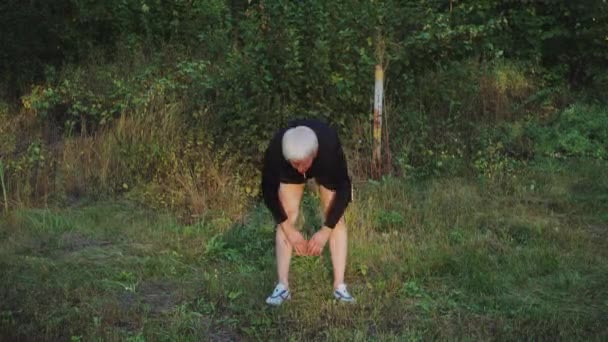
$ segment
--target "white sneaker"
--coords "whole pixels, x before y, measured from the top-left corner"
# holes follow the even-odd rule
[[[273,293],[266,299],[266,303],[270,305],[278,306],[280,305],[285,301],[291,299],[290,291],[281,283],[278,283],[273,291]]]
[[[340,284],[334,291],[334,295],[336,299],[342,302],[354,303],[355,301],[354,297],[351,296],[347,289],[345,284]]]

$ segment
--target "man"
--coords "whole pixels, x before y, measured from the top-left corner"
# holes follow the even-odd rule
[[[278,283],[266,302],[271,305],[279,305],[291,298],[288,280],[291,255],[293,250],[298,255],[319,256],[328,240],[332,260],[334,280],[334,295],[339,301],[354,302],[354,298],[349,293],[344,282],[344,277],[347,255],[347,231],[343,216],[345,210],[351,200],[351,183],[348,173],[346,160],[336,130],[319,120],[296,120],[275,134],[266,150],[262,175],[262,190],[265,203],[271,212],[277,224],[276,231],[276,252]],[[318,184],[325,219],[324,226],[307,242],[295,226],[306,180],[314,177]]]

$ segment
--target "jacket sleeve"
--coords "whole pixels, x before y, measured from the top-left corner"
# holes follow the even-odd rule
[[[332,175],[333,181],[335,188],[335,194],[326,218],[324,225],[332,229],[336,226],[337,223],[343,215],[352,198],[352,186],[348,171],[346,159],[340,143],[338,143],[335,151],[336,159],[336,166]]]
[[[266,151],[264,158],[264,162],[262,172],[262,183],[261,185],[264,202],[270,211],[276,223],[278,224],[286,220],[287,216],[279,199],[280,173],[281,161],[282,155],[280,141],[276,135],[270,143]]]

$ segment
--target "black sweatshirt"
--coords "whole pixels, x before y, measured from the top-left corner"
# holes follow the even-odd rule
[[[281,223],[288,218],[278,196],[280,182],[295,184],[305,183],[306,179],[315,178],[317,183],[335,192],[335,196],[325,219],[325,226],[333,229],[343,214],[351,199],[351,181],[348,174],[346,161],[338,135],[335,129],[318,120],[296,120],[289,123],[288,127],[279,130],[272,139],[265,153],[262,175],[262,191],[265,203],[271,212],[277,224]],[[319,145],[317,154],[311,166],[304,176],[291,166],[290,162],[285,159],[282,152],[282,139],[286,130],[298,126],[307,126],[315,132]]]

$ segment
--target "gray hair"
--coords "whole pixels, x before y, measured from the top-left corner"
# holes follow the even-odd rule
[[[286,160],[295,161],[303,160],[313,155],[318,150],[318,140],[316,134],[311,128],[304,126],[299,126],[288,129],[284,134],[282,140],[282,153]]]

